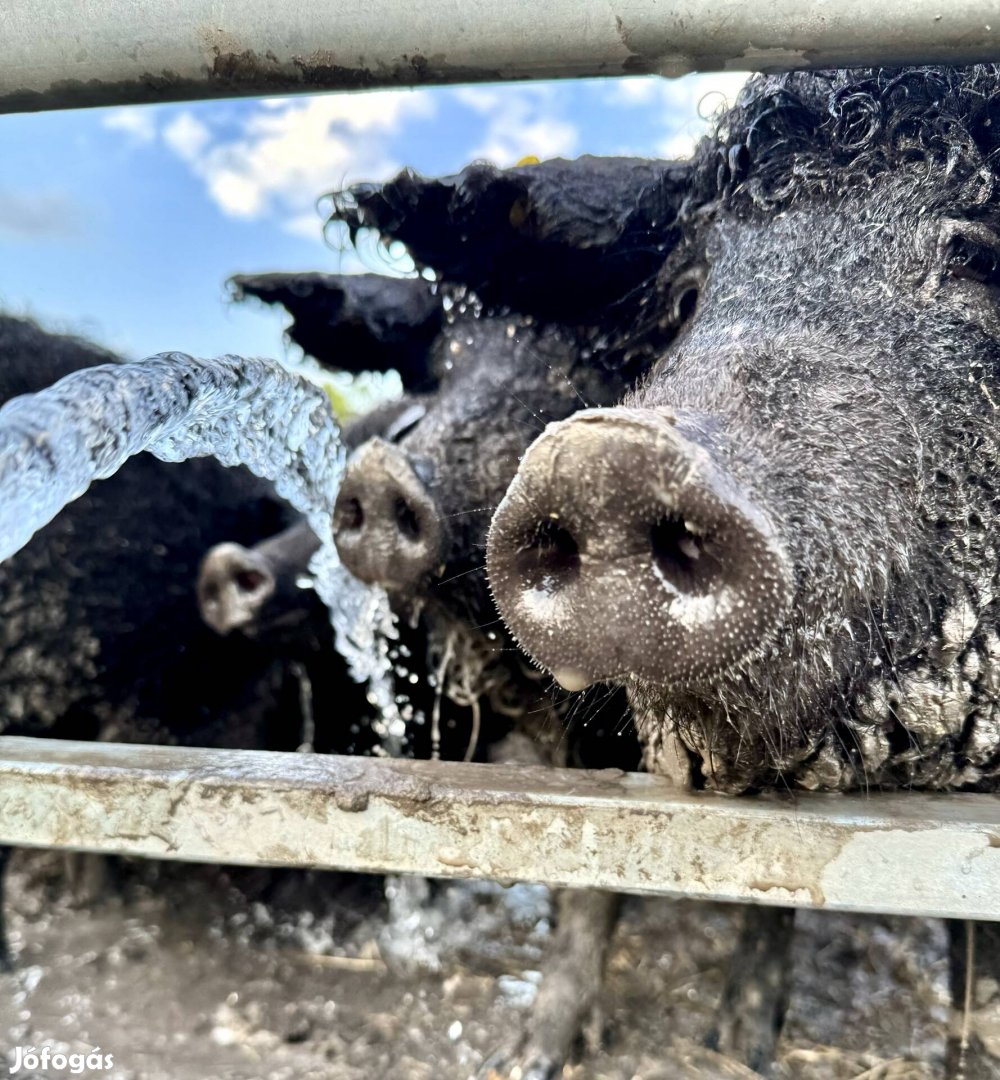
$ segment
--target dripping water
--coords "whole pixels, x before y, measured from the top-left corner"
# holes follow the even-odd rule
[[[311,565],[317,591],[330,610],[337,644],[354,678],[369,685],[369,698],[387,732],[399,731],[400,724],[391,681],[390,643],[398,636],[385,594],[354,579],[341,566],[333,543],[331,513],[347,456],[324,392],[272,361],[226,356],[206,361],[178,353],[164,353],[139,362],[103,365],[75,372],[40,392],[12,399],[0,409],[0,562],[12,556],[69,503],[83,495],[92,482],[112,476],[131,456],[144,451],[170,462],[211,455],[227,466],[241,465],[273,483],[278,494],[305,516],[322,543]]]

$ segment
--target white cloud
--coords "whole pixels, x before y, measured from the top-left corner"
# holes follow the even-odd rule
[[[651,103],[656,97],[663,79],[655,76],[619,78],[610,80],[606,100],[612,105],[643,105]]]
[[[665,104],[693,110],[696,116],[704,121],[710,120],[722,109],[732,105],[749,76],[748,72],[721,72],[689,75],[679,79],[660,79],[662,96]]]
[[[666,158],[690,157],[698,140],[708,129],[711,120],[722,110],[732,105],[749,75],[745,72],[694,74],[675,79],[654,76],[619,79],[610,82],[604,99],[613,107],[625,109],[638,108],[660,108],[664,124],[664,138],[654,146],[655,153]]]
[[[462,104],[489,118],[480,143],[472,148],[467,156],[471,159],[486,159],[500,166],[510,166],[526,156],[535,156],[542,159],[569,155],[576,150],[579,139],[579,129],[563,115],[561,104],[563,97],[548,86],[527,86],[517,89],[506,87],[502,90],[466,86],[453,92]]]
[[[685,130],[678,130],[659,143],[656,148],[656,156],[670,160],[688,159],[693,156],[700,134]]]
[[[503,99],[503,91],[499,89],[480,86],[471,85],[457,88],[451,92],[456,100],[479,113],[486,113],[496,108]]]
[[[300,235],[321,236],[321,219],[313,208],[320,193],[356,180],[385,178],[400,167],[389,151],[392,138],[408,120],[431,115],[436,107],[426,95],[404,91],[382,91],[369,93],[336,94],[294,99],[274,99],[258,102],[234,132],[210,110],[181,113],[163,129],[164,143],[204,181],[208,194],[224,213],[235,218],[256,219],[271,214],[285,219],[285,229]]]
[[[579,154],[587,117],[573,117],[574,93],[561,84],[544,84],[467,86],[433,94],[400,90],[265,99],[248,105],[206,105],[194,108],[124,108],[111,111],[102,122],[137,143],[156,144],[177,157],[201,180],[210,199],[229,217],[250,220],[273,217],[291,234],[322,239],[322,219],[314,204],[321,193],[361,180],[385,180],[401,167],[395,149],[407,125],[433,116],[446,95],[477,118],[475,145],[463,147],[463,160],[485,159],[506,167],[529,155],[542,159]],[[692,75],[679,80],[639,77],[609,81],[603,100],[621,115],[625,127],[638,108],[655,117],[663,136],[643,139],[648,152],[673,157],[687,156],[707,126],[707,116],[733,98],[745,79],[743,74]]]
[[[102,121],[104,127],[125,133],[131,141],[137,144],[149,144],[156,138],[156,115],[154,109],[140,106],[131,106],[113,110]]]
[[[718,109],[734,103],[736,96],[748,78],[748,72],[723,72],[717,73],[693,74],[674,79],[657,76],[632,77],[608,80],[605,98],[609,104],[620,106],[643,106],[659,101],[665,106],[705,120],[710,119]]]
[[[210,143],[212,136],[210,128],[190,112],[183,112],[163,128],[163,140],[172,151],[184,160],[190,163],[196,160]]]

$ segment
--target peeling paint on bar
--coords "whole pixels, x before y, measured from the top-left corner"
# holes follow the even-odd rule
[[[180,860],[412,873],[430,876],[536,881],[558,886],[610,888],[616,891],[857,911],[1000,919],[1000,799],[989,795],[820,795],[738,798],[680,792],[661,778],[640,774],[235,751],[64,742],[0,737],[0,842],[19,846],[50,847]]]
[[[696,70],[778,70],[880,63],[967,62],[1000,58],[1000,17],[995,0],[886,0],[876,5],[867,0],[646,0],[549,0],[508,0],[458,5],[452,0],[425,0],[402,6],[395,0],[274,3],[270,0],[161,0],[155,5],[126,0],[6,0],[0,7],[0,112],[216,97],[443,83],[655,73],[673,76]]]

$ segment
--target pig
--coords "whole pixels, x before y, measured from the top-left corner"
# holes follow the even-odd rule
[[[290,525],[293,517],[268,484],[241,470],[225,468],[210,458],[169,465],[145,454],[132,459],[113,477],[95,484],[0,568],[0,734],[250,748],[295,750],[302,740],[303,694],[299,673],[271,643],[218,637],[200,619],[192,582],[205,549],[226,538],[250,546]],[[29,320],[0,315],[0,404],[15,396],[37,391],[77,369],[120,361],[118,357],[77,338],[48,333]],[[366,706],[363,689],[346,680],[340,692],[341,707],[362,715]],[[7,968],[12,958],[1,933],[0,964]],[[7,864],[7,851],[0,855],[0,870]]]
[[[345,658],[337,651],[330,613],[315,591],[309,562],[321,545],[307,521],[300,517],[282,531],[249,546],[229,540],[212,545],[199,566],[195,590],[202,621],[220,636],[244,637],[283,659],[296,671],[309,697],[310,708],[301,748],[321,753],[369,754],[382,751],[385,729],[377,723],[362,689],[350,676]],[[409,674],[426,675],[426,639],[419,629],[404,625],[392,650],[401,679],[400,691],[412,703],[407,715],[431,716],[435,697],[425,678],[411,685]],[[348,450],[378,433],[392,439],[401,424],[409,424],[407,401],[387,402],[348,422],[341,433]],[[445,721],[445,756],[476,758],[480,741],[469,729],[467,714],[457,718],[449,715]],[[429,737],[419,726],[408,730],[397,748],[407,756],[430,756]]]
[[[679,739],[704,787],[735,794],[779,788],[836,791],[903,788],[992,792],[1000,786],[1000,628],[997,581],[1000,234],[996,163],[1000,145],[1000,67],[872,69],[756,77],[697,150],[679,240],[652,283],[651,315],[678,329],[645,380],[612,409],[588,409],[549,426],[528,451],[492,522],[487,555],[492,590],[512,637],[568,690],[604,681],[627,689],[652,769]],[[984,922],[975,939],[984,974],[952,973],[959,1006],[968,987],[976,1008],[948,1045],[948,1076],[997,1077],[1000,1065],[983,1044],[998,1007],[998,927]],[[770,927],[779,964],[764,959],[766,1008],[744,994],[726,1002],[715,1041],[759,1070],[767,1069],[782,1016],[787,937],[776,914]],[[680,281],[698,292],[685,317],[676,303]],[[964,927],[952,926],[954,958],[965,962]]]
[[[428,322],[423,304],[358,279],[313,274],[241,276],[233,280],[237,293],[284,304],[294,317],[289,335],[326,366],[363,370],[371,354],[402,375],[405,408],[395,428],[358,444],[351,455],[334,511],[335,539],[345,566],[364,581],[385,587],[404,622],[418,613],[429,640],[429,667],[457,701],[477,704],[490,759],[633,767],[637,762],[634,742],[616,735],[628,715],[620,695],[572,710],[578,720],[567,739],[560,734],[567,703],[555,701],[505,637],[482,570],[488,519],[515,472],[520,455],[547,420],[564,418],[584,406],[612,404],[642,376],[655,353],[659,324],[642,319],[646,283],[675,239],[675,217],[686,188],[685,166],[628,159],[583,158],[501,170],[488,165],[471,166],[456,176],[430,180],[407,171],[383,186],[362,185],[334,197],[335,219],[346,223],[352,236],[371,228],[387,241],[402,241],[425,277],[407,281],[411,292],[427,291],[441,302],[446,316],[431,342],[423,336]],[[486,1072],[552,1077],[566,1058],[595,1000],[618,898],[596,893],[561,893],[554,953],[529,1028],[517,1046],[485,1065]],[[401,328],[411,319],[411,342],[425,343],[422,363],[405,347],[405,367],[382,349],[402,349]],[[378,340],[349,354],[343,345],[362,327]],[[649,339],[630,333],[625,341],[615,327],[648,321]],[[510,715],[516,719],[510,738],[497,739]]]

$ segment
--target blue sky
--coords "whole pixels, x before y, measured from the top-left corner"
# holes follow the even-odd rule
[[[703,75],[672,81],[648,78],[437,88],[0,116],[0,308],[36,317],[47,327],[84,334],[133,358],[173,348],[203,356],[226,352],[296,358],[282,342],[283,319],[277,312],[227,302],[224,281],[231,273],[315,269],[335,272],[386,268],[376,251],[344,252],[334,235],[325,240],[317,200],[323,193],[355,181],[386,179],[405,164],[427,174],[448,173],[481,158],[508,166],[526,155],[574,157],[584,153],[684,156],[705,126],[705,118],[738,89],[743,75]]]

